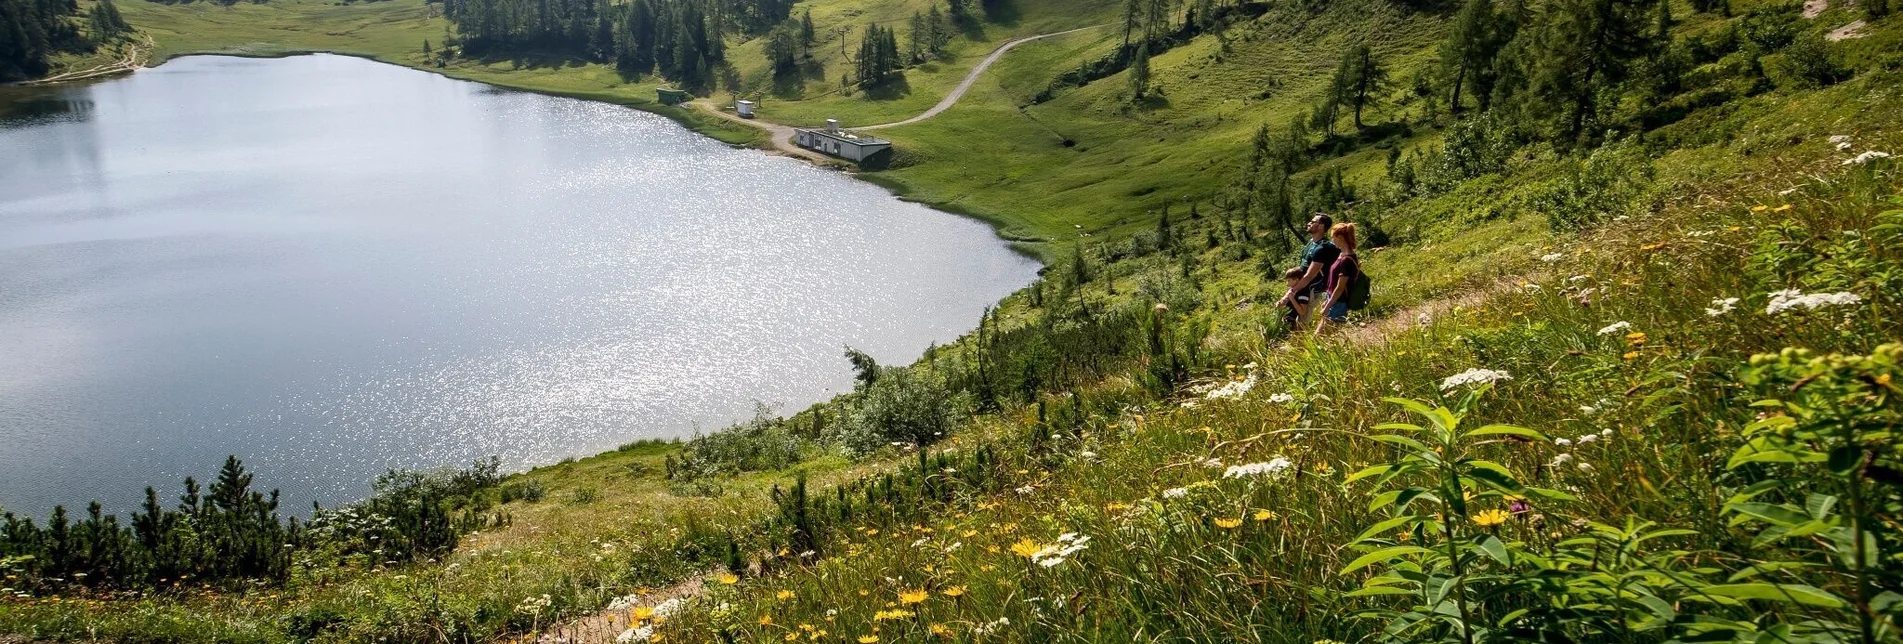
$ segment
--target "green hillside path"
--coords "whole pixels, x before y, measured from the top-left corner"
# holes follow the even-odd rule
[[[919,115],[901,121],[851,128],[859,130],[869,130],[895,127],[917,123],[931,118],[954,106],[986,70],[1012,48],[1027,42],[1069,34],[1105,26],[1101,24],[1062,31],[1015,38],[1002,43],[970,71],[957,87],[937,104]],[[709,99],[696,99],[692,104],[705,111],[730,121],[749,125],[767,132],[776,150],[790,155],[824,163],[835,162],[830,157],[798,146],[793,140],[795,134],[794,127],[757,118],[743,118],[722,108]]]
[[[998,60],[1009,50],[1021,44],[1041,39],[1064,35],[1105,26],[1100,24],[1056,32],[1030,36],[1009,40],[1001,44],[969,72],[957,87],[936,105],[917,116],[900,121],[889,123],[858,127],[853,129],[870,130],[902,126],[917,123],[936,116],[956,104],[986,69]]]

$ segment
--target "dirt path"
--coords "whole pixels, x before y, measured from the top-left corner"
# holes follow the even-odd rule
[[[762,120],[742,118],[730,112],[723,110],[709,99],[696,99],[690,103],[703,111],[724,119],[767,131],[776,151],[787,155],[806,159],[823,165],[837,163],[838,160],[817,152],[803,148],[793,142],[795,131],[793,127]]]
[[[935,116],[955,105],[983,73],[1009,50],[1021,44],[1041,39],[1065,35],[1104,26],[1100,24],[1063,31],[1017,38],[1002,43],[975,67],[968,74],[955,89],[937,104],[920,115],[896,122],[859,127],[855,129],[870,130],[901,126],[920,122]]]
[[[136,71],[144,66],[145,59],[149,58],[149,52],[156,47],[155,41],[148,35],[141,35],[142,42],[130,42],[126,43],[122,58],[114,62],[87,69],[70,71],[40,79],[18,83],[22,85],[35,85],[82,80]]]
[[[1005,53],[1018,45],[1035,40],[1059,36],[1104,26],[1094,25],[1063,31],[1017,38],[1002,43],[968,73],[958,86],[936,105],[919,115],[901,121],[853,128],[859,130],[869,130],[901,126],[920,122],[942,113],[957,103],[983,73]],[[837,159],[801,147],[794,143],[795,127],[757,118],[747,119],[725,110],[707,98],[690,101],[696,108],[724,119],[766,131],[769,135],[775,150],[781,153],[825,164],[839,163]]]

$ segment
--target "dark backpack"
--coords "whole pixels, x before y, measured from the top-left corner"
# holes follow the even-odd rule
[[[1343,297],[1345,302],[1350,310],[1360,310],[1365,308],[1369,302],[1371,295],[1371,277],[1362,269],[1357,258],[1355,262],[1355,277]]]

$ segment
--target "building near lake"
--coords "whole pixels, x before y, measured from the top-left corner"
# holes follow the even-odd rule
[[[755,118],[755,102],[748,100],[739,100],[736,104],[736,113],[743,118]]]
[[[825,128],[796,128],[795,142],[802,147],[861,163],[885,161],[891,157],[891,142],[871,135],[858,133],[841,128],[836,119],[828,119]]]
[[[658,101],[664,105],[677,105],[691,100],[692,96],[690,93],[683,90],[666,87],[659,87],[656,89]]]

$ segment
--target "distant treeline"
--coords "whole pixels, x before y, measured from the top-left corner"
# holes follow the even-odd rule
[[[90,51],[99,45],[117,38],[131,29],[110,0],[102,0],[88,12],[83,34],[78,20],[78,4],[73,0],[0,0],[0,83],[38,78],[47,74],[51,68],[50,58],[57,53]]]
[[[725,61],[724,37],[729,32],[760,34],[789,19],[792,3],[788,0],[634,0],[628,3],[599,0],[445,0],[445,14],[456,27],[464,54],[476,56],[509,55],[540,52],[570,55],[597,62],[613,62],[622,74],[633,77],[656,72],[691,89],[703,88],[712,80],[714,71]]]
[[[72,518],[64,507],[56,507],[44,525],[8,513],[0,514],[0,567],[9,587],[28,592],[74,587],[103,588],[158,588],[243,581],[275,583],[288,579],[296,566],[357,565],[371,567],[405,562],[448,552],[462,534],[508,518],[482,514],[497,501],[498,460],[482,461],[465,470],[428,473],[391,471],[377,479],[371,499],[333,511],[316,507],[308,523],[278,516],[279,492],[262,493],[252,489],[253,476],[235,456],[228,459],[208,489],[189,477],[174,509],[163,508],[156,490],[146,487],[144,506],[132,514],[128,526],[93,501],[84,517]]]

